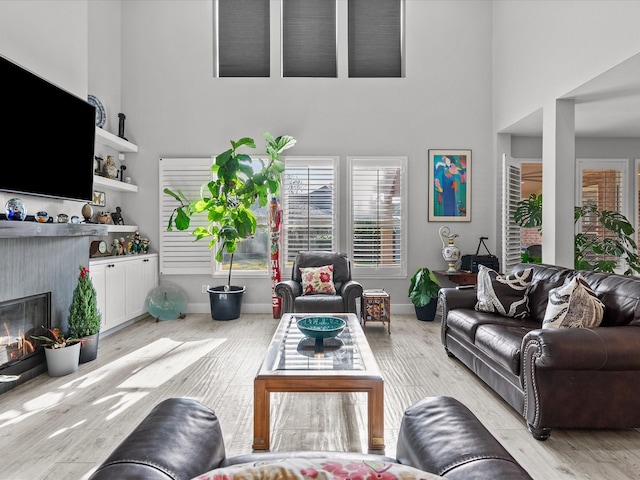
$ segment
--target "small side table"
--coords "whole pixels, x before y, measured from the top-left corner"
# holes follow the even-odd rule
[[[457,285],[477,285],[477,273],[473,273],[468,271],[460,270],[454,273],[449,273],[445,271],[435,271],[433,272],[435,275],[445,279]]]
[[[364,289],[361,300],[361,310],[363,327],[365,327],[367,322],[383,322],[383,326],[386,321],[389,335],[390,333],[391,314],[390,309],[390,294],[382,289],[370,289],[365,291]]]

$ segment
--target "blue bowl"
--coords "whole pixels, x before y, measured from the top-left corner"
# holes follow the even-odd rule
[[[303,318],[297,320],[297,328],[306,336],[316,339],[333,338],[342,332],[346,326],[346,321],[338,317],[322,316],[312,316]]]

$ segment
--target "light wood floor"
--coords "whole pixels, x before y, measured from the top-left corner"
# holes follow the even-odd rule
[[[76,373],[55,379],[44,374],[0,396],[0,480],[84,479],[156,404],[167,397],[183,396],[195,398],[214,409],[221,420],[228,455],[251,452],[253,432],[253,380],[278,322],[269,315],[245,315],[233,321],[213,321],[209,315],[189,315],[183,319],[159,322],[149,317],[100,340],[98,360],[81,365]],[[393,457],[402,412],[408,406],[426,396],[445,395],[456,397],[468,406],[535,479],[628,479],[640,477],[640,430],[553,430],[551,438],[545,442],[535,441],[527,431],[523,419],[456,360],[447,357],[441,344],[438,322],[420,322],[412,315],[392,315],[391,336],[383,324],[369,323],[365,331],[385,379],[385,433],[386,453]],[[272,394],[272,450],[321,449],[366,452],[366,394]]]

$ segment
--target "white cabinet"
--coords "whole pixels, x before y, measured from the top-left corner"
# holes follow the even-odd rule
[[[102,314],[102,326],[101,331],[106,331],[146,313],[146,297],[149,291],[158,285],[158,254],[144,254],[94,259],[90,260],[90,274],[96,290],[98,308]]]

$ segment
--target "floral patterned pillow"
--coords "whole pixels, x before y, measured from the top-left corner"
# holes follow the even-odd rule
[[[326,459],[296,458],[253,462],[215,469],[196,477],[192,480],[316,480],[344,480],[348,479],[367,480],[433,480],[444,478],[437,475],[419,470],[410,466],[374,460],[350,460],[342,459],[338,460]]]
[[[302,281],[303,295],[324,294],[336,294],[336,290],[333,281],[333,275],[334,265],[324,265],[326,266],[300,268]]]

